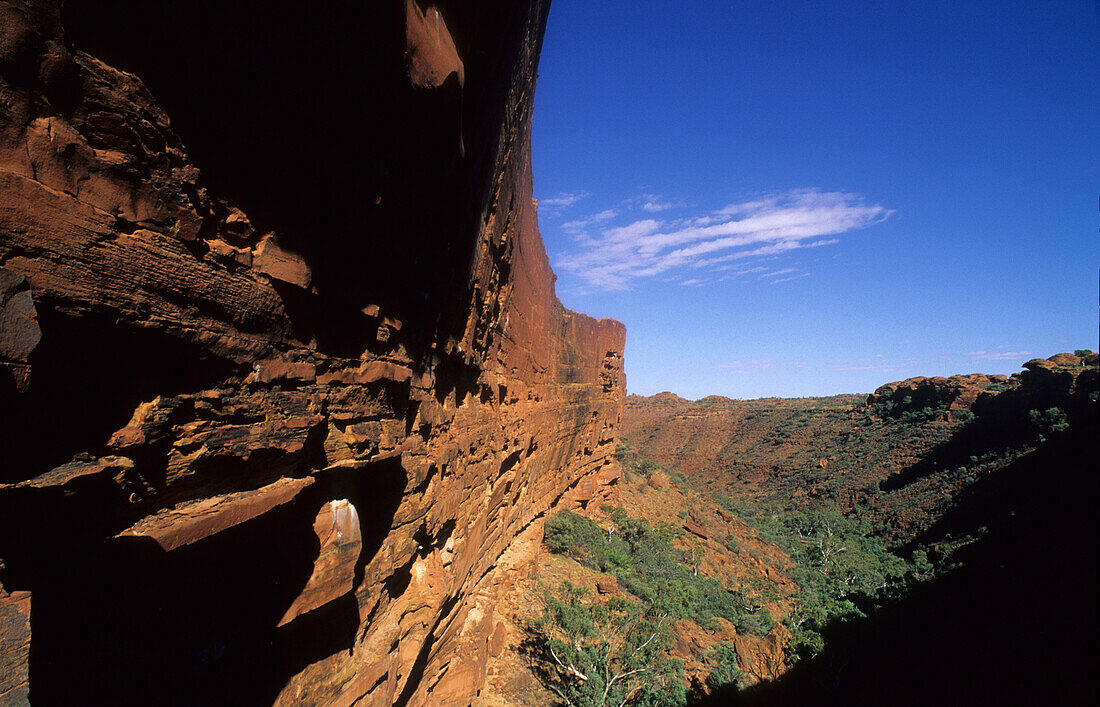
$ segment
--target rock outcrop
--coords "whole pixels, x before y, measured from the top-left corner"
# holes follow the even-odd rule
[[[1009,377],[1002,375],[969,374],[946,377],[916,377],[883,385],[867,398],[869,404],[889,404],[893,413],[926,409],[968,409],[984,393],[994,393],[1009,387]]]
[[[700,539],[709,531],[703,567],[723,558],[744,577],[756,575],[746,588],[770,587],[767,594],[784,599],[767,606],[778,625],[758,641],[742,633],[732,637],[739,667],[754,683],[749,693],[714,694],[706,704],[750,703],[763,705],[991,703],[1078,703],[1094,693],[1085,645],[1097,622],[1094,602],[1082,594],[1097,575],[1091,528],[1097,490],[1095,437],[1100,421],[1100,356],[1080,351],[1029,361],[1013,376],[978,374],[908,379],[883,385],[870,396],[735,401],[713,396],[692,402],[667,393],[647,398],[628,395],[621,430],[624,481],[616,487],[631,515],[681,526]],[[860,605],[867,617],[832,620],[820,634],[825,649],[817,657],[790,660],[807,607],[814,611],[815,573],[827,574],[798,549],[815,546],[803,524],[818,513],[842,513],[870,545],[889,552],[908,573],[905,583]],[[704,661],[709,628],[678,625],[677,650],[689,675],[704,679],[713,668]],[[1074,616],[1071,622],[1051,623],[1043,612],[1031,617],[1018,608],[1053,591]],[[1028,654],[1031,645],[1070,646],[1053,654]],[[776,534],[786,519],[796,519],[797,536]],[[688,509],[673,500],[681,490],[693,498]],[[978,652],[959,636],[975,638],[984,648]],[[1016,656],[1026,654],[1029,668],[1021,673]],[[770,558],[760,552],[777,539]],[[1077,663],[1071,670],[1062,665],[1068,655]]]
[[[1100,356],[1063,353],[1025,363],[1023,370],[1010,376],[973,374],[944,377],[916,377],[885,384],[869,396],[843,395],[821,398],[734,401],[714,396],[691,402],[667,393],[645,398],[632,395],[627,398],[622,429],[622,439],[671,474],[684,474],[713,490],[735,496],[744,494],[805,504],[827,502],[888,524],[892,541],[910,540],[955,503],[953,497],[1021,452],[1068,429],[1088,429],[1096,412],[1096,392],[1100,385]]]
[[[992,421],[1006,434],[1020,436],[1031,423],[1028,418],[1029,410],[1041,411],[1056,407],[1073,417],[1083,416],[1089,403],[1088,394],[1098,388],[1100,356],[1092,352],[1082,357],[1070,353],[1058,353],[1046,359],[1036,358],[1023,364],[1023,370],[1010,376],[975,374],[940,377],[917,377],[883,385],[868,397],[868,403],[881,412],[893,417],[928,409],[947,418],[949,411],[967,410]]]
[[[498,558],[556,504],[585,503],[618,477],[611,457],[625,393],[622,324],[569,312],[558,303],[532,200],[529,140],[532,98],[547,3],[392,2],[303,15],[255,3],[194,2],[170,10],[145,3],[7,1],[0,6],[0,447],[0,702],[47,704],[469,704],[479,691],[494,634],[494,598],[502,589]]]

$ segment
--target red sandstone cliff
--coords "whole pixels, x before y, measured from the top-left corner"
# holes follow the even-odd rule
[[[254,3],[197,2],[166,10],[147,3],[36,2],[11,0],[0,4],[0,450],[0,700],[41,704],[211,703],[468,704],[482,684],[501,581],[497,558],[555,504],[585,502],[617,475],[611,457],[624,397],[622,325],[566,311],[557,300],[532,201],[529,138],[532,96],[547,4],[398,1],[301,15]],[[80,50],[82,46],[149,79],[152,92],[141,79]]]

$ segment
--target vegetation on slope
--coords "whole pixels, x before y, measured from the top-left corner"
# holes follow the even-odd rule
[[[979,376],[911,380],[884,386],[872,396],[836,396],[824,399],[735,401],[712,397],[693,404],[670,396],[630,401],[624,427],[633,444],[619,445],[624,509],[606,509],[593,520],[570,512],[547,522],[546,546],[595,571],[612,575],[629,596],[661,621],[675,621],[681,659],[705,664],[705,674],[688,670],[697,690],[728,692],[731,685],[751,685],[772,676],[745,673],[723,621],[736,625],[735,636],[761,636],[783,643],[788,666],[820,653],[831,630],[875,612],[967,560],[967,550],[988,530],[972,513],[961,523],[953,512],[986,480],[1095,420],[1097,404],[1096,357],[1059,356],[1027,363],[1028,370],[1011,378]],[[692,649],[703,658],[683,653],[685,630],[709,635]],[[659,490],[670,477],[676,494]],[[741,662],[752,652],[741,644]]]
[[[547,593],[545,609],[529,626],[531,652],[537,658],[536,669],[545,684],[568,705],[584,706],[625,705],[649,706],[684,704],[686,697],[681,665],[665,654],[673,639],[665,619],[644,602],[616,596],[605,602],[591,596],[585,588],[563,582],[557,593]]]
[[[915,565],[888,550],[881,537],[877,537],[866,523],[843,515],[835,509],[786,512],[782,509],[758,510],[744,503],[736,503],[724,498],[723,503],[754,527],[764,539],[773,542],[787,552],[793,563],[790,574],[800,588],[795,604],[783,621],[792,634],[790,648],[793,659],[812,657],[824,647],[822,632],[831,623],[866,616],[866,610],[884,598],[904,591],[907,577],[914,576]]]
[[[680,531],[664,522],[653,528],[645,518],[629,518],[623,508],[605,508],[610,521],[606,532],[590,519],[566,510],[546,521],[545,545],[553,552],[569,555],[585,566],[610,574],[617,579],[618,585],[645,603],[653,611],[662,616],[692,620],[702,626],[713,626],[715,618],[720,617],[735,625],[740,632],[762,635],[771,629],[772,619],[765,609],[752,606],[740,591],[728,589],[715,578],[700,575],[697,570],[685,563],[686,558],[670,542]]]

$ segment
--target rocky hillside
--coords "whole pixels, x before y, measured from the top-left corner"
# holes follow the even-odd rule
[[[548,521],[536,582],[524,582],[505,606],[501,656],[491,659],[484,705],[599,704],[601,690],[646,704],[893,704],[1073,703],[1089,693],[1085,637],[1096,627],[1096,611],[1087,596],[1097,571],[1089,524],[1098,485],[1094,473],[1100,387],[1097,355],[1062,354],[1029,362],[1013,377],[975,375],[913,379],[887,384],[868,396],[740,401],[712,397],[692,402],[667,393],[647,398],[628,396],[617,455],[623,475],[604,503],[590,504],[579,513],[559,512]],[[593,656],[612,656],[607,669],[592,670]],[[1034,651],[1037,645],[1062,645],[1068,650]]]
[[[740,691],[721,689],[722,701],[736,697],[747,704],[838,703],[926,704],[936,700],[962,704],[991,697],[1076,699],[1087,692],[1082,661],[1061,656],[1080,670],[1058,670],[1054,660],[1031,653],[1024,673],[1010,666],[1028,647],[1051,641],[1082,647],[1075,635],[1096,626],[1096,612],[1084,599],[1079,577],[1096,577],[1095,555],[1088,546],[1087,509],[1096,498],[1095,433],[1100,419],[1098,355],[1090,353],[1031,360],[1013,377],[974,374],[939,378],[915,378],[884,385],[870,395],[813,399],[736,401],[714,397],[692,402],[667,393],[649,398],[628,397],[622,437],[651,478],[665,473],[695,501],[683,529],[701,521],[708,534],[722,536],[732,524],[748,524],[754,537],[790,558],[762,574],[773,585],[770,612],[791,631],[780,679],[762,682],[751,677],[758,656],[747,647],[736,654],[750,674],[740,679]],[[1023,608],[1027,596],[1040,597],[1052,591],[1064,594],[1080,627],[1052,624]],[[950,638],[961,629],[983,646],[980,658]],[[914,687],[921,664],[934,671],[934,681]],[[729,535],[739,551],[747,547],[743,539]],[[844,581],[830,587],[829,574]],[[750,565],[766,555],[756,550]],[[836,560],[825,557],[832,546]]]
[[[116,3],[4,0],[0,5],[0,474],[0,700],[6,704],[469,704],[483,683],[498,598],[515,579],[502,557],[517,536],[538,532],[547,509],[588,501],[618,474],[612,460],[624,393],[622,325],[567,311],[557,301],[531,195],[529,140],[532,96],[547,7],[544,2],[346,4],[306,14],[261,2]]]
[[[790,508],[827,505],[874,520],[892,543],[912,540],[954,503],[953,494],[961,493],[983,476],[1068,430],[1086,428],[1095,412],[1094,392],[1098,389],[1096,354],[1082,357],[1066,353],[1024,363],[1024,370],[1010,377],[978,374],[910,379],[883,385],[870,396],[844,395],[829,398],[734,400],[714,396],[693,402],[665,393],[648,398],[628,396],[623,436],[638,452],[711,493],[721,493]]]

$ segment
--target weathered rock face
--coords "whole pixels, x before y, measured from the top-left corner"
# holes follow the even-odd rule
[[[970,374],[947,377],[916,377],[880,386],[872,395],[868,396],[868,403],[875,404],[889,403],[896,412],[920,410],[926,407],[949,409],[969,408],[982,394],[1007,388],[1009,379],[1003,375]]]
[[[1023,436],[1033,423],[1027,418],[1030,410],[1043,411],[1055,406],[1074,419],[1087,416],[1090,401],[1088,394],[1097,389],[1099,357],[1095,354],[1080,357],[1070,353],[1060,353],[1045,359],[1033,359],[1023,364],[1023,370],[1010,376],[974,374],[943,377],[918,377],[885,384],[868,397],[868,403],[889,415],[896,416],[926,408],[948,411],[965,409],[984,417],[990,424],[1000,428],[1001,437]]]
[[[557,503],[585,502],[616,477],[611,457],[623,402],[623,326],[566,311],[556,298],[531,196],[529,133],[533,88],[547,5],[542,3],[389,2],[377,7],[291,14],[256,3],[194,2],[169,11],[149,3],[25,2],[0,2],[0,393],[4,417],[0,432],[0,699],[39,703],[197,703],[468,704],[482,682],[502,579],[496,563],[512,541]],[[117,69],[81,47],[148,79]]]
[[[1053,437],[1068,429],[1090,429],[1096,414],[1096,392],[1100,385],[1100,357],[1064,353],[1024,363],[1024,370],[1010,376],[974,374],[945,377],[916,377],[883,385],[869,396],[843,395],[817,399],[769,399],[738,401],[713,396],[692,402],[667,393],[650,397],[628,396],[621,431],[623,439],[669,472],[693,476],[709,489],[734,496],[762,496],[805,504],[830,502],[847,512],[890,524],[889,540],[908,543],[958,502],[954,499],[985,475],[1038,444],[1038,436]]]

